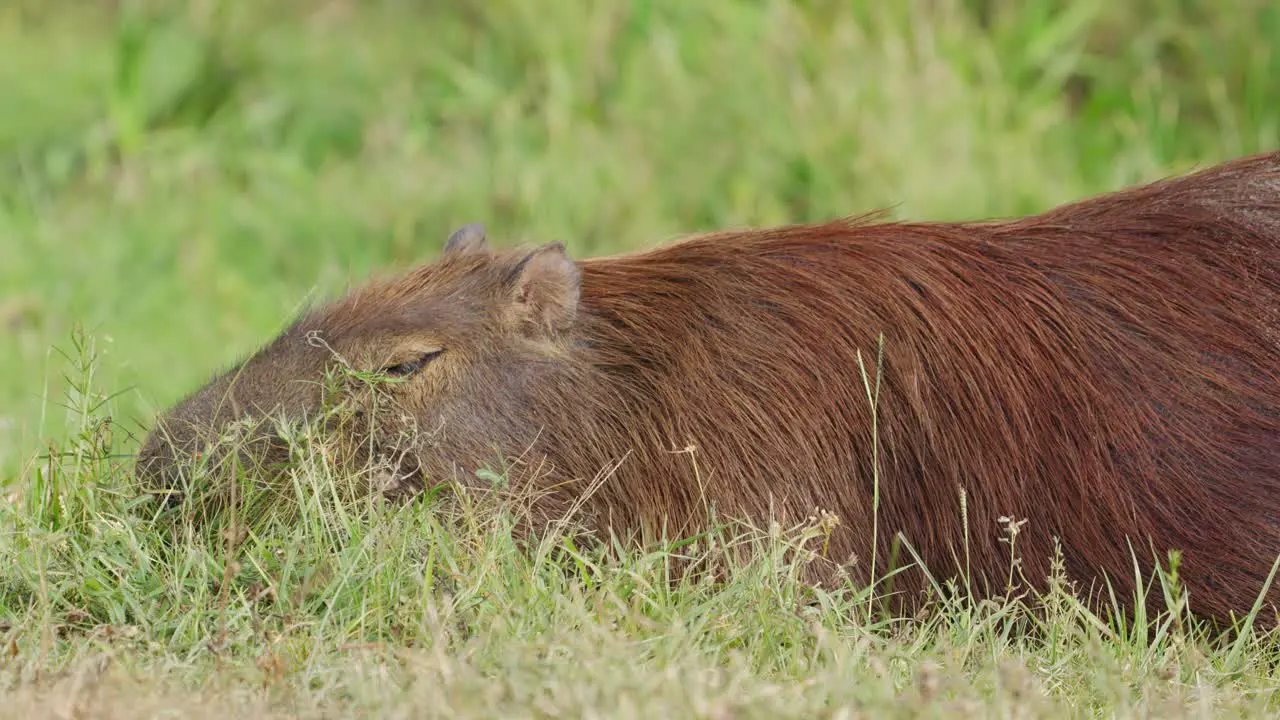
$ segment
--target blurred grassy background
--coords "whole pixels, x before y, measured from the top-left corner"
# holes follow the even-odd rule
[[[430,259],[454,225],[482,220],[500,244],[561,239],[578,257],[649,246],[695,230],[825,219],[888,206],[897,217],[951,219],[1036,212],[1067,200],[1280,145],[1280,4],[1259,1],[1163,0],[905,0],[901,2],[617,0],[379,0],[86,3],[67,0],[9,0],[0,7],[0,477],[11,477],[27,454],[61,431],[62,357],[76,324],[93,333],[102,356],[100,385],[126,391],[115,400],[117,418],[130,428],[268,338],[306,301],[381,271]]]

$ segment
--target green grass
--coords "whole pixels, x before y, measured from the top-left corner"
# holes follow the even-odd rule
[[[515,547],[506,510],[424,503],[397,511],[331,502],[323,492],[341,478],[304,451],[294,490],[301,515],[234,537],[160,534],[127,489],[129,456],[155,413],[277,332],[301,304],[378,273],[432,258],[455,225],[481,220],[500,244],[561,239],[577,257],[634,249],[704,229],[822,219],[887,207],[896,218],[952,219],[1020,214],[1280,144],[1280,10],[1273,2],[933,0],[929,2],[453,2],[134,2],[120,5],[18,0],[0,10],[0,487],[0,715],[136,716],[174,711],[190,716],[371,714],[630,717],[1239,716],[1276,714],[1278,642],[1251,632],[1215,640],[1187,622],[1175,587],[1168,614],[1125,629],[1084,612],[1066,589],[1022,602],[936,606],[928,616],[890,624],[868,618],[866,594],[854,589],[808,590],[794,581],[800,557],[780,553],[796,532],[742,534],[646,553],[581,548],[562,538],[529,553]],[[720,555],[741,544],[759,547],[757,559],[719,585],[666,582],[673,554]]]

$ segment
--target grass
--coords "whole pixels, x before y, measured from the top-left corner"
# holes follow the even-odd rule
[[[332,502],[324,492],[342,480],[303,444],[292,489],[300,515],[243,532],[163,534],[129,490],[129,455],[155,412],[273,334],[306,299],[433,256],[453,226],[482,220],[501,244],[561,238],[578,257],[632,249],[703,229],[821,219],[888,206],[895,217],[942,219],[1013,215],[1280,144],[1280,13],[1272,3],[938,0],[897,3],[669,2],[138,2],[115,5],[19,0],[0,7],[0,88],[0,486],[0,716],[346,715],[811,717],[994,716],[1220,717],[1276,714],[1278,641],[1251,631],[1215,639],[1188,621],[1174,582],[1166,614],[1126,627],[1083,611],[1065,586],[1042,598],[938,605],[926,616],[890,623],[869,615],[865,590],[804,588],[794,580],[804,556],[783,553],[806,529],[737,530],[643,553],[550,540],[533,553],[517,549],[508,509],[428,502],[397,510]],[[719,557],[742,545],[759,551],[721,585],[666,581],[676,556]]]

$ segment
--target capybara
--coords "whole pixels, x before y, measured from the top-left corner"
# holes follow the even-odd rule
[[[304,314],[269,345],[186,399],[160,420],[139,454],[138,472],[153,487],[174,485],[204,433],[246,416],[274,412],[296,419],[318,410],[323,376],[337,363],[397,379],[381,387],[386,434],[369,437],[368,448],[403,441],[406,419],[421,430],[399,462],[394,493],[445,480],[483,485],[474,472],[498,457],[523,458],[553,508],[567,508],[607,469],[611,472],[579,506],[581,523],[600,532],[692,532],[706,528],[707,510],[759,523],[800,521],[821,509],[838,516],[826,553],[867,580],[878,481],[877,557],[912,560],[894,541],[899,532],[939,580],[967,569],[977,593],[1001,590],[1010,569],[1005,517],[1024,521],[1016,542],[1023,577],[1035,583],[1049,575],[1057,537],[1067,574],[1084,589],[1110,582],[1124,608],[1131,611],[1136,566],[1144,578],[1175,549],[1193,613],[1220,621],[1249,612],[1280,552],[1280,151],[1069,204],[1022,220],[905,224],[869,216],[817,224],[706,234],[636,254],[574,261],[559,242],[525,250],[492,251],[480,226],[465,226],[448,239],[438,261],[370,284]],[[893,588],[919,597],[924,575],[908,568]],[[1266,594],[1271,619],[1280,592]]]

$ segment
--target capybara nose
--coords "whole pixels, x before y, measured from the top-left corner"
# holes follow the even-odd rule
[[[137,483],[146,492],[163,500],[166,505],[180,501],[185,486],[183,469],[177,458],[174,446],[157,431],[153,431],[144,443],[135,459],[134,468],[134,476]]]

